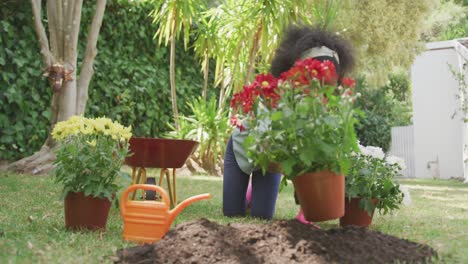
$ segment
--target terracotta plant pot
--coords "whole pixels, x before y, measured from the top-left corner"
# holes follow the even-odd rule
[[[343,175],[338,175],[330,171],[319,171],[321,172],[307,173],[293,178],[293,182],[297,197],[304,214],[306,220],[317,222],[330,220],[339,218],[344,216],[345,180]]]
[[[345,226],[352,225],[356,226],[367,227],[371,224],[374,212],[369,216],[366,210],[359,208],[359,203],[361,198],[355,197],[357,198],[351,198],[351,200],[347,198],[345,200],[345,214],[340,220],[340,226],[344,227]],[[371,199],[375,206],[377,203],[377,199]]]
[[[83,192],[75,193],[70,192],[66,197],[64,202],[65,218],[65,225],[67,229],[74,230],[86,229],[91,230],[105,229],[111,204],[111,201],[106,198],[97,198],[90,196],[85,196]]]

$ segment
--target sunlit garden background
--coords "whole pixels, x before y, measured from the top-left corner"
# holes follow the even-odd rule
[[[84,1],[81,13],[81,28],[76,29],[76,62],[53,48],[72,44],[50,39],[51,57],[41,52],[45,46],[36,33],[41,26],[49,39],[56,28],[64,25],[51,15],[62,2],[33,0],[29,2],[4,0],[0,4],[0,263],[99,263],[115,261],[115,251],[136,244],[122,240],[122,221],[116,201],[112,204],[106,232],[72,232],[65,229],[61,186],[55,182],[52,170],[56,143],[50,136],[51,130],[58,121],[67,120],[70,116],[83,114],[88,117],[105,116],[132,129],[133,136],[142,137],[188,139],[200,142],[197,150],[178,173],[177,182],[179,201],[199,193],[211,193],[212,199],[188,206],[175,221],[173,226],[203,217],[223,224],[235,222],[264,222],[250,218],[226,218],[222,212],[222,175],[224,150],[231,132],[229,103],[233,93],[238,91],[258,73],[267,71],[284,28],[291,24],[312,24],[339,34],[353,43],[358,60],[353,76],[356,81],[356,89],[361,95],[354,105],[362,111],[355,128],[360,144],[379,147],[388,153],[392,144],[391,128],[413,124],[412,83],[410,73],[415,57],[423,51],[426,43],[468,38],[468,0],[375,0],[369,1],[347,0],[224,1],[210,0],[163,1],[133,0]],[[431,179],[431,175],[415,175],[396,179],[410,192],[410,201],[383,217],[377,213],[370,229],[431,246],[439,253],[440,261],[444,263],[468,263],[468,187],[465,176],[448,180]],[[73,80],[62,87],[62,91],[76,91],[72,110],[43,74],[50,71],[45,62],[52,57],[63,65]],[[294,202],[293,188],[290,183],[279,195],[275,219],[293,219],[299,208]],[[116,198],[130,185],[131,168],[124,166],[117,181],[119,188]],[[466,88],[465,74],[453,74],[461,88]],[[339,227],[336,220],[319,224],[325,229]],[[466,98],[461,98],[460,110],[466,112]],[[94,30],[95,58],[90,59]],[[468,62],[460,61],[461,68],[466,72]],[[102,26],[98,25],[96,14],[101,14]],[[150,169],[148,175],[159,175],[159,171]]]

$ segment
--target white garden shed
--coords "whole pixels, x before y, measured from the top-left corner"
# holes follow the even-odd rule
[[[463,67],[464,63],[468,63],[468,38],[456,40],[430,43],[426,44],[426,50],[417,56],[411,69],[413,113],[413,131],[414,167],[408,176],[422,178],[435,178],[448,179],[454,177],[468,179],[468,154],[468,123],[464,123],[460,111],[460,101],[458,97],[462,96],[458,82],[451,71],[451,69],[458,73],[464,73],[468,83],[468,67]]]

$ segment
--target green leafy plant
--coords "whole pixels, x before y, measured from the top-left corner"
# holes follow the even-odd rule
[[[359,144],[359,152],[353,154],[349,157],[351,162],[351,167],[346,177],[346,185],[345,190],[347,198],[360,198],[359,207],[367,211],[371,216],[375,209],[379,209],[379,213],[385,214],[395,209],[398,209],[403,199],[403,195],[395,178],[400,175],[400,171],[404,168],[404,161],[398,157],[392,156],[386,156],[381,148],[372,146],[365,147]],[[377,199],[377,205],[373,203],[372,199]]]
[[[224,155],[226,143],[231,130],[228,120],[228,115],[226,109],[218,109],[216,98],[212,97],[208,102],[200,97],[198,99],[188,104],[193,114],[189,116],[179,116],[179,130],[172,126],[173,131],[168,134],[169,137],[174,138],[195,140],[200,142],[200,146],[192,156],[192,160],[198,163],[204,169],[212,175],[217,175],[222,166],[223,162],[222,156]]]
[[[373,111],[363,110],[363,115],[359,116],[358,117],[359,122],[356,126],[356,132],[358,136],[360,142],[365,145],[371,145],[380,147],[386,151],[390,148],[391,138],[391,128],[389,120],[385,117]]]
[[[129,152],[129,145],[128,141],[131,136],[131,127],[125,127],[107,118],[88,119],[81,116],[74,116],[65,121],[57,123],[52,133],[53,138],[59,142],[57,150],[54,172],[56,182],[63,184],[63,196],[65,196],[70,192],[84,192],[84,196],[90,196],[111,199],[116,192],[118,187],[114,182],[119,173],[121,167]]]
[[[409,80],[407,75],[402,73],[389,74],[389,81],[384,87],[370,87],[365,78],[362,77],[357,80],[356,87],[356,91],[362,94],[355,102],[356,107],[362,110],[363,115],[357,116],[359,122],[356,126],[356,132],[360,141],[364,145],[377,146],[382,148],[385,152],[389,150],[391,141],[391,127],[398,126],[403,126],[411,124],[412,111],[410,97],[411,97]]]
[[[282,74],[279,80],[270,75],[258,75],[252,85],[245,86],[243,91],[234,95],[231,106],[242,106],[242,113],[232,122],[240,129],[248,129],[249,133],[244,142],[247,154],[253,161],[254,165],[261,168],[265,172],[271,164],[278,164],[284,174],[283,184],[286,184],[286,179],[290,179],[307,172],[313,172],[323,170],[330,170],[340,174],[347,171],[349,167],[349,161],[346,156],[357,148],[354,127],[355,121],[353,103],[355,97],[352,93],[353,79],[343,78],[344,87],[336,85],[336,72],[333,64],[329,61],[323,62],[311,58],[304,60],[298,60],[290,70]]]

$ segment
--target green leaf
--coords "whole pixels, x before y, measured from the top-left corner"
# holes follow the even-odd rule
[[[283,118],[283,112],[277,111],[278,112],[273,112],[273,114],[271,116],[271,121],[277,121]]]

